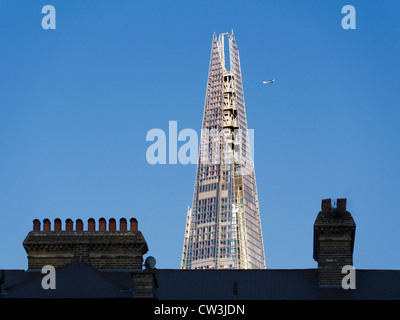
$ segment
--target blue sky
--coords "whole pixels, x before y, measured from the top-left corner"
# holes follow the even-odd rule
[[[316,262],[312,259],[313,227],[322,199],[346,197],[357,226],[354,259],[355,269],[400,269],[400,184],[400,113],[399,109],[400,3],[396,1],[153,1],[20,1],[2,0],[0,6],[0,268],[27,269],[27,258],[21,242],[31,229],[33,219],[83,219],[86,227],[88,218],[136,218],[149,246],[148,254],[157,258],[157,268],[179,268],[184,234],[186,211],[192,200],[196,165],[151,165],[146,162],[146,150],[152,144],[145,139],[149,129],[159,128],[168,133],[168,121],[177,121],[178,129],[191,128],[200,133],[212,35],[234,30],[240,53],[248,123],[255,135],[255,165],[266,256],[268,268],[316,268]],[[56,30],[43,30],[41,8],[48,3],[56,8]],[[352,4],[356,10],[356,30],[344,30],[341,25],[343,5]],[[262,80],[276,78],[275,84],[262,85]]]

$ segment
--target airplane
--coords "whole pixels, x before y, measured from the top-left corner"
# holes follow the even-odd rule
[[[263,81],[263,84],[267,84],[272,83],[276,80],[275,79],[271,79],[273,80]]]

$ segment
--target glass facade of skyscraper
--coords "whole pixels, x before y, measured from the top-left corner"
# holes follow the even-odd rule
[[[250,149],[250,143],[248,131],[238,48],[232,32],[213,37],[201,135],[192,207],[188,209],[184,242],[181,265],[181,269],[206,269],[210,268],[233,269],[264,269],[266,266],[254,167]],[[225,59],[225,39],[229,39],[229,70],[227,70]]]

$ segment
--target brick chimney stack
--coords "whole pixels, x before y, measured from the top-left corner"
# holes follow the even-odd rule
[[[321,209],[314,223],[314,238],[313,257],[318,263],[319,285],[329,287],[341,286],[342,279],[346,275],[341,272],[344,265],[353,265],[353,250],[354,246],[356,225],[351,215],[346,209],[346,199],[337,199],[337,208],[331,207],[331,199],[323,199],[321,205]]]
[[[116,220],[113,218],[109,219],[109,225],[107,231],[107,221],[103,218],[99,218],[98,230],[96,230],[96,224],[93,218],[88,219],[88,230],[84,231],[83,221],[80,219],[76,220],[75,229],[72,219],[66,219],[65,224],[65,228],[63,231],[61,220],[58,218],[54,220],[54,229],[51,231],[51,223],[49,219],[43,219],[43,228],[41,231],[41,223],[37,218],[33,222],[33,231],[29,232],[23,243],[23,245],[28,255],[28,269],[40,269],[46,265],[51,265],[57,268],[78,259],[84,260],[97,269],[129,269],[133,271],[141,270],[143,263],[143,256],[148,250],[147,244],[142,234],[138,229],[138,224],[135,218],[131,219],[130,230],[127,230],[127,222],[125,218],[120,219],[120,227],[117,231]]]

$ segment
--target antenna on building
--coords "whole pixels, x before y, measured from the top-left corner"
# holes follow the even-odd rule
[[[148,257],[147,257],[144,264],[146,269],[147,270],[151,270],[155,269],[156,261],[156,259],[154,257],[150,256]]]

